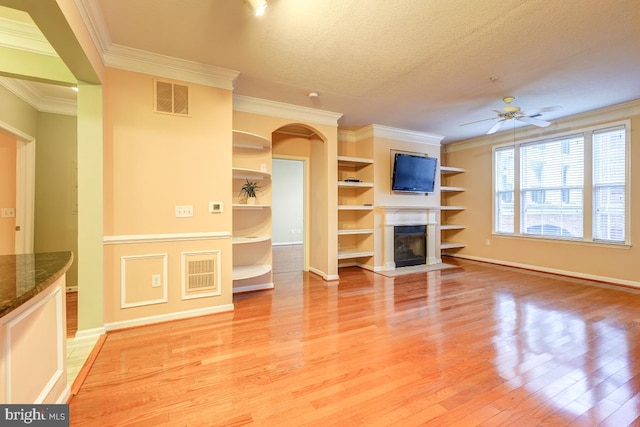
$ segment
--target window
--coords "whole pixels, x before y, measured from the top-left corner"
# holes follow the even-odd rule
[[[545,140],[494,148],[494,232],[498,233],[538,237],[623,243],[628,242],[628,229],[626,222],[629,216],[627,201],[628,181],[627,157],[628,145],[627,138],[628,124],[613,127],[588,129],[578,133]]]
[[[514,152],[513,147],[502,148],[496,149],[495,154],[496,165],[495,170],[495,203],[496,211],[494,227],[497,233],[514,233]]]
[[[622,127],[593,133],[593,239],[598,240],[620,242],[625,242],[626,164],[625,129]]]
[[[580,135],[553,140],[523,144],[520,148],[521,194],[521,234],[529,234],[545,236],[583,237],[583,198],[584,176],[584,138]]]

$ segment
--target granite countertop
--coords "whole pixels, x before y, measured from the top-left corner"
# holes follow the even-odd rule
[[[50,253],[38,253],[0,256],[0,318],[23,304],[48,287],[65,273],[73,261],[73,254],[69,252],[54,252]]]

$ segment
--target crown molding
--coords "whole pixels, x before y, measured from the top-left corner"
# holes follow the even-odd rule
[[[40,112],[68,115],[73,116],[77,116],[77,104],[75,101],[45,96],[37,89],[27,81],[0,77],[0,86],[2,86],[22,100]]]
[[[112,44],[112,41],[98,1],[94,0],[75,0],[76,7],[91,37],[95,47],[96,47],[103,57],[105,53]]]
[[[94,0],[75,0],[75,3],[95,45],[102,55],[104,65],[115,68],[198,84],[230,90],[234,90],[234,84],[240,72],[237,71],[163,55],[157,54],[112,43],[108,29],[98,2]]]
[[[627,102],[581,113],[554,120],[551,125],[545,128],[539,128],[532,126],[528,126],[521,128],[517,128],[517,140],[522,141],[527,140],[542,139],[562,133],[569,132],[604,123],[628,118],[640,115],[640,99]],[[443,148],[444,152],[452,152],[466,150],[486,146],[510,143],[514,142],[514,136],[513,131],[507,130],[491,135],[487,135],[476,138],[444,144]]]
[[[348,142],[355,142],[374,137],[387,139],[440,146],[444,136],[428,133],[396,128],[380,125],[372,124],[356,130],[340,130],[338,134],[338,140]]]
[[[34,24],[26,23],[0,18],[0,47],[16,49],[49,56],[58,56],[56,52],[44,36]]]
[[[233,91],[235,81],[239,75],[238,71],[231,70],[200,63],[148,52],[116,44],[112,44],[104,55],[105,65],[116,68],[177,80],[210,86]]]
[[[233,95],[233,107],[234,111],[250,113],[282,118],[298,121],[305,123],[312,123],[333,126],[337,126],[338,121],[343,114],[317,109],[278,102],[241,95]]]

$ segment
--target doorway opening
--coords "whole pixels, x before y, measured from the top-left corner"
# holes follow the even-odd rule
[[[274,158],[272,162],[272,240],[273,274],[302,271],[308,269],[305,259],[306,189],[306,160],[291,158]]]

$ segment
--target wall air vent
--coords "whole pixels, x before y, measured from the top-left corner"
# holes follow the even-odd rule
[[[169,82],[156,80],[155,91],[155,111],[158,112],[184,116],[189,116],[189,86]]]
[[[219,283],[220,283],[219,251],[208,251],[206,252],[190,252],[182,254],[182,259],[183,285],[182,287],[183,299],[197,298],[216,295],[220,295]]]

